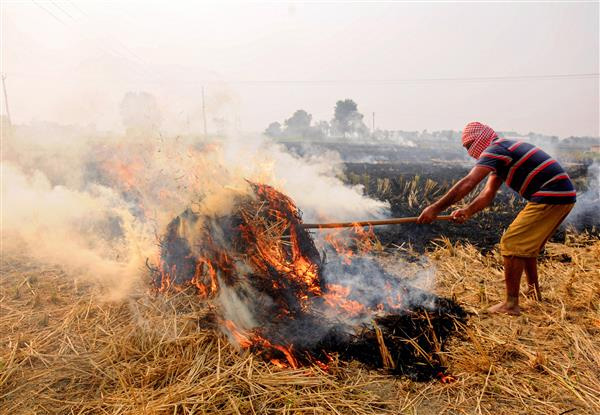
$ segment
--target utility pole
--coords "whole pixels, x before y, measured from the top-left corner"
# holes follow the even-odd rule
[[[205,141],[208,137],[207,130],[207,125],[205,107],[205,103],[204,86],[202,86],[202,111],[203,117],[204,131],[204,135]]]
[[[12,123],[9,109],[8,102],[6,87],[5,83],[6,75],[2,73],[2,84],[4,95],[5,107],[8,120],[9,128],[13,129],[12,128]]]
[[[373,112],[372,115],[372,131],[374,134],[375,130],[375,112]]]

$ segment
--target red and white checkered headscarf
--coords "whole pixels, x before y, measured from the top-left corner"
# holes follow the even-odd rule
[[[476,122],[471,122],[466,125],[462,133],[462,142],[465,147],[469,146],[468,150],[468,154],[476,159],[478,159],[483,151],[490,145],[492,141],[497,135],[493,129],[486,125]]]

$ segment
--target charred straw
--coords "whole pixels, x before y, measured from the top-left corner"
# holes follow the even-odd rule
[[[215,319],[233,342],[280,366],[297,367],[316,364],[324,368],[336,353],[343,360],[357,360],[373,368],[384,368],[395,374],[421,380],[431,379],[445,370],[441,353],[454,329],[467,318],[464,310],[454,302],[416,288],[387,273],[367,254],[356,252],[350,255],[329,248],[327,258],[320,254],[310,233],[303,227],[301,213],[290,198],[267,185],[250,183],[252,194],[238,197],[234,208],[227,216],[205,216],[188,209],[170,223],[161,241],[161,260],[153,273],[155,287],[159,290],[193,288],[201,301],[210,301],[217,305]],[[250,312],[254,324],[229,318],[233,314],[232,306],[218,299],[224,291],[236,298],[237,306]],[[363,295],[368,286],[393,287],[393,296],[386,290],[367,296]],[[348,284],[343,275],[360,280],[364,286]]]

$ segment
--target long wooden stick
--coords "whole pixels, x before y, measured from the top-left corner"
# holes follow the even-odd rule
[[[396,218],[381,220],[373,220],[352,222],[330,223],[309,223],[301,224],[301,227],[307,229],[315,229],[338,228],[348,227],[363,226],[374,226],[394,224],[412,223],[416,223],[418,217],[405,217],[403,218]],[[439,216],[434,220],[452,220],[452,216],[447,215],[445,216]]]

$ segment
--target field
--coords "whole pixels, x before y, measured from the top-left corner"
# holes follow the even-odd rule
[[[344,160],[345,170],[340,178],[349,185],[362,185],[364,193],[373,198],[387,201],[390,206],[390,213],[393,217],[418,216],[423,207],[439,198],[458,180],[468,173],[473,163],[461,148],[454,146],[443,149],[408,148],[389,145],[370,145],[330,143],[323,144],[313,143],[309,145],[291,142],[286,144],[288,150],[304,156],[333,150]],[[526,202],[503,184],[492,205],[477,216],[477,220],[470,221],[468,226],[457,226],[451,223],[439,222],[425,228],[421,226],[408,224],[401,226],[380,227],[376,229],[377,235],[384,244],[400,245],[421,252],[432,246],[430,241],[441,236],[449,238],[453,242],[469,242],[486,252],[492,250],[499,241],[501,234],[498,229],[505,229],[524,206]],[[563,164],[579,192],[590,189],[590,167],[596,158],[582,160],[578,153],[562,150],[559,160]],[[588,232],[600,238],[600,211],[593,206],[586,209],[583,220],[570,225],[580,232]],[[566,227],[562,226],[554,237],[554,241],[564,241]],[[462,203],[468,203],[477,193],[473,192]],[[598,199],[597,191],[594,197]]]
[[[482,312],[487,305],[501,299],[503,287],[499,258],[492,254],[482,256],[475,247],[444,243],[428,254],[437,269],[436,292],[457,299],[472,314],[463,332],[448,345],[445,355],[450,372],[458,380],[447,384],[437,381],[419,383],[392,377],[381,371],[370,371],[352,362],[335,362],[327,373],[317,367],[296,370],[280,369],[248,354],[240,354],[204,320],[206,309],[192,295],[154,296],[141,289],[136,297],[120,302],[107,302],[93,287],[83,285],[54,267],[33,263],[23,256],[2,259],[2,345],[0,387],[0,411],[5,414],[55,413],[120,413],[321,414],[425,414],[434,413],[457,414],[593,414],[600,410],[600,311],[598,307],[600,300],[600,242],[569,236],[564,244],[550,243],[541,267],[544,302],[524,301],[524,312],[520,317],[488,316]],[[394,254],[384,254],[381,261],[396,261]]]
[[[347,163],[344,181],[351,185],[363,185],[365,193],[371,197],[387,201],[390,205],[391,215],[395,217],[418,216],[423,208],[440,197],[458,180],[467,174],[470,166],[459,163],[443,163],[405,162],[401,161],[388,163]],[[500,239],[501,233],[498,229],[505,229],[527,202],[510,189],[503,185],[489,208],[477,215],[475,220],[469,221],[468,226],[461,226],[447,222],[438,222],[426,227],[413,224],[385,227],[376,229],[378,237],[385,244],[404,244],[420,252],[431,246],[431,241],[442,236],[449,238],[452,242],[467,241],[487,252],[493,249]],[[600,236],[598,225],[600,221],[598,210],[591,207],[585,213],[586,220],[574,225],[578,230]],[[588,167],[578,164],[567,168],[569,174],[579,190],[588,189]],[[555,234],[554,241],[564,241],[565,225]],[[474,190],[462,203],[466,204],[478,193]]]
[[[0,415],[600,415],[600,112],[600,0],[592,1],[412,1],[180,1],[0,0]],[[526,201],[521,195],[554,203],[577,201],[556,208]],[[566,213],[537,247],[535,241],[560,213]],[[538,258],[505,258],[506,251],[530,253]],[[467,219],[468,212],[489,204]]]
[[[494,414],[592,414],[600,412],[600,241],[595,227],[561,231],[541,256],[540,268],[543,302],[522,298],[523,315],[516,317],[489,315],[484,310],[502,298],[504,287],[501,260],[495,248],[502,228],[510,222],[522,203],[504,191],[494,206],[475,221],[473,227],[450,224],[436,225],[424,230],[415,226],[381,228],[377,233],[384,247],[375,254],[381,265],[399,277],[409,277],[423,266],[435,269],[435,293],[458,301],[469,313],[467,324],[461,325],[441,355],[453,379],[418,382],[392,376],[383,370],[370,370],[357,362],[333,361],[326,370],[316,366],[298,369],[280,368],[249,353],[236,350],[209,317],[210,308],[189,291],[160,295],[151,291],[149,277],[142,278],[134,293],[124,300],[110,301],[101,289],[63,271],[60,266],[36,262],[24,254],[4,253],[1,262],[0,414],[141,414]],[[343,179],[349,184],[362,184],[367,194],[390,202],[393,216],[414,215],[467,171],[459,164],[436,166],[403,162],[367,163],[348,163]],[[585,170],[570,172],[576,180],[585,181]],[[428,262],[409,260],[426,255]],[[396,264],[405,263],[400,274]]]

